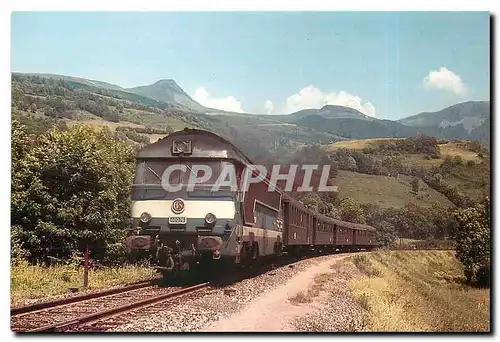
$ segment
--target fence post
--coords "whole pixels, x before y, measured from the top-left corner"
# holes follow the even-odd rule
[[[89,261],[89,249],[87,245],[85,252],[84,259],[84,282],[83,287],[86,288],[88,287],[88,279]]]

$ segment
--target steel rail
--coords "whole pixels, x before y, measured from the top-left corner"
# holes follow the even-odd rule
[[[87,300],[94,299],[127,292],[151,286],[151,282],[160,278],[153,279],[130,284],[123,287],[114,288],[75,296],[68,297],[52,301],[43,302],[35,304],[18,307],[11,308],[11,316],[14,316],[26,313],[29,313],[41,310],[74,303],[78,302],[82,302]]]
[[[75,325],[87,324],[93,322],[118,314],[130,311],[156,303],[175,298],[207,287],[211,282],[207,282],[184,288],[180,290],[155,297],[142,300],[106,310],[94,313],[81,317],[62,322],[43,326],[25,331],[23,332],[52,332]]]

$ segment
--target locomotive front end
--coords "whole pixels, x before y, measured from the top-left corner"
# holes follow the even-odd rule
[[[213,135],[202,131],[186,130],[172,134],[168,137],[144,148],[137,157],[135,180],[132,189],[132,203],[131,212],[133,227],[127,239],[127,246],[131,251],[144,250],[148,251],[156,268],[164,272],[184,270],[229,256],[234,256],[237,251],[235,229],[238,219],[238,210],[237,193],[231,182],[235,180],[223,175],[229,169],[234,170],[235,161],[225,145]]]

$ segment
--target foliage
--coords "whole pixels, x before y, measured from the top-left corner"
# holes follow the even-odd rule
[[[11,306],[18,306],[25,305],[35,299],[45,299],[52,296],[63,295],[67,292],[69,287],[81,287],[83,284],[83,276],[84,268],[80,265],[68,263],[60,263],[49,266],[38,264],[32,264],[24,261],[11,266]],[[124,265],[117,266],[94,268],[89,269],[89,290],[108,288],[112,286],[150,279],[154,276],[153,269],[146,264]]]
[[[340,205],[340,216],[342,220],[351,222],[364,224],[366,221],[363,210],[358,203],[354,200],[350,198],[346,198],[341,200]]]
[[[484,274],[490,269],[491,247],[491,241],[490,202],[487,197],[484,202],[472,207],[465,209],[458,210],[454,213],[458,223],[455,239],[457,245],[456,249],[457,257],[464,266],[467,281],[484,281],[490,278]],[[486,282],[481,285],[489,285]]]
[[[413,177],[411,181],[411,185],[412,191],[413,192],[416,194],[418,193],[420,186],[420,182],[418,177]]]
[[[439,156],[440,152],[437,139],[431,136],[423,135],[419,135],[415,137],[411,137],[403,139],[382,140],[376,141],[374,148],[379,151],[395,151],[412,154],[413,153],[422,153],[431,156]]]
[[[118,127],[121,128],[116,130],[119,132],[123,132],[124,135],[131,140],[138,143],[142,144],[146,144],[150,143],[150,139],[147,137],[141,134],[137,133],[134,129],[126,127]]]
[[[120,141],[107,129],[94,129],[88,126],[74,126],[65,131],[54,128],[38,136],[28,134],[25,127],[14,120],[12,124],[12,181],[11,224],[19,227],[18,237],[33,259],[37,259],[49,256],[70,257],[74,251],[83,251],[88,244],[92,246],[91,252],[94,257],[102,260],[111,250],[112,245],[123,241],[125,231],[128,223],[129,195],[133,174],[133,147]]]
[[[13,265],[17,265],[29,257],[29,252],[25,249],[21,240],[19,237],[20,233],[21,227],[17,226],[11,227],[11,249],[10,247],[11,255],[11,262]]]
[[[387,247],[391,247],[394,243],[397,237],[396,231],[394,225],[386,221],[381,221],[377,226],[376,237],[377,235],[377,240],[382,246]]]

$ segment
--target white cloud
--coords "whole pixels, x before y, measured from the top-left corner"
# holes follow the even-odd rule
[[[375,117],[376,111],[372,103],[368,102],[362,103],[361,98],[357,96],[344,91],[324,93],[319,89],[312,85],[310,85],[300,90],[299,93],[289,96],[285,102],[285,113],[292,113],[303,109],[320,108],[326,105],[338,105],[353,108],[368,116]]]
[[[433,88],[448,90],[460,95],[466,93],[466,86],[459,75],[450,70],[443,66],[438,70],[431,70],[427,76],[423,79],[423,83],[424,87],[428,89]]]
[[[267,114],[271,114],[272,113],[274,109],[274,105],[272,101],[268,100],[266,100],[265,104],[264,102],[264,107],[266,111]]]
[[[233,96],[229,96],[221,98],[212,98],[206,89],[200,86],[196,91],[192,97],[195,101],[206,107],[218,109],[228,111],[234,112],[245,113],[240,102],[236,100]]]

